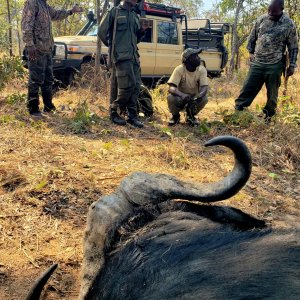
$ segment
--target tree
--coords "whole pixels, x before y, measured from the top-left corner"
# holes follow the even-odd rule
[[[236,10],[235,11],[234,22],[232,28],[232,36],[231,53],[231,57],[229,67],[229,74],[231,75],[233,72],[235,65],[235,59],[238,52],[239,47],[238,46],[238,40],[237,25],[240,13],[244,0],[237,0]]]
[[[7,17],[9,26],[8,31],[8,44],[9,42],[8,47],[10,56],[13,56],[12,43],[12,26],[11,17],[10,8],[10,4],[9,0],[6,0],[7,10]]]

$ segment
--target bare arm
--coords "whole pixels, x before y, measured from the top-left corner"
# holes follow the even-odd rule
[[[188,94],[186,94],[180,91],[175,85],[171,84],[169,84],[169,93],[173,94],[173,95],[181,97],[183,100],[187,100],[187,101],[192,97]]]
[[[204,86],[200,86],[199,93],[198,99],[199,98],[203,98],[205,95],[206,97],[206,95],[208,91],[208,85],[202,85]]]

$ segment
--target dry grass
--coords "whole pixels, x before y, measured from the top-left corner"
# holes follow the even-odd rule
[[[80,267],[82,259],[82,239],[87,211],[90,204],[102,195],[110,193],[116,188],[124,176],[138,170],[169,173],[184,179],[210,183],[221,178],[232,168],[233,159],[229,151],[222,148],[205,149],[202,144],[213,136],[227,134],[238,136],[247,143],[252,153],[254,166],[251,180],[240,193],[225,203],[267,220],[275,227],[289,227],[299,217],[300,183],[300,161],[299,152],[300,146],[299,125],[287,123],[287,110],[283,107],[275,125],[266,126],[258,115],[255,103],[250,109],[257,121],[243,127],[223,123],[224,115],[233,113],[234,98],[238,95],[242,78],[238,78],[230,83],[223,78],[211,81],[210,102],[200,115],[204,123],[198,128],[190,128],[183,124],[171,129],[167,127],[168,110],[166,104],[166,89],[163,85],[153,91],[156,112],[154,121],[144,123],[145,127],[140,130],[128,126],[118,127],[111,124],[108,118],[108,106],[107,87],[101,85],[98,91],[93,87],[80,88],[76,86],[56,94],[55,103],[59,110],[58,114],[50,115],[41,120],[35,120],[27,115],[23,96],[6,103],[9,95],[25,92],[26,84],[17,82],[7,88],[0,100],[0,233],[0,299],[22,299],[34,278],[53,262],[59,262],[59,269],[55,274],[46,292],[48,299],[75,299],[78,293]],[[290,81],[289,92],[293,102],[299,101],[299,73]],[[255,102],[260,106],[264,103],[266,91],[262,91]]]

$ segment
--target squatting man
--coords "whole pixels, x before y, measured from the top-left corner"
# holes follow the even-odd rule
[[[196,126],[200,124],[196,116],[205,106],[208,101],[207,96],[208,86],[207,71],[205,67],[201,64],[201,60],[198,54],[202,51],[198,49],[187,48],[182,54],[182,64],[176,67],[168,81],[169,89],[169,94],[167,98],[169,110],[171,112],[172,116],[169,122],[169,126],[172,126],[180,122],[180,111],[186,110],[186,120],[190,126]]]

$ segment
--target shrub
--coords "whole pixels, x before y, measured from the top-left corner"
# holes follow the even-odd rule
[[[15,78],[23,78],[25,73],[25,70],[20,59],[16,57],[12,57],[2,56],[4,57],[0,57],[0,90],[2,90],[6,85],[9,81]]]

